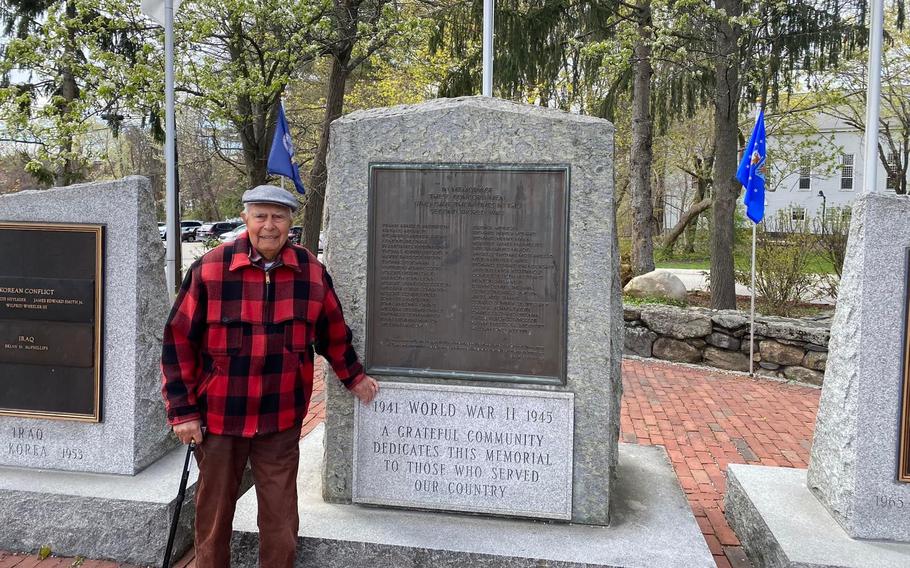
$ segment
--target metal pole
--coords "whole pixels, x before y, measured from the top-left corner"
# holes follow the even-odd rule
[[[751,275],[751,287],[750,330],[749,368],[749,375],[753,377],[754,361],[754,331],[755,309],[755,276],[756,272],[755,268],[756,258],[756,224],[753,222],[752,233]]]
[[[870,18],[870,46],[868,66],[865,137],[864,162],[864,180],[862,193],[866,194],[876,191],[878,179],[878,157],[879,111],[881,88],[881,68],[883,33],[883,0],[873,0]]]
[[[165,0],[165,104],[166,108],[165,127],[166,211],[167,241],[166,246],[166,264],[167,286],[172,301],[179,287],[177,259],[177,248],[180,244],[181,235],[180,231],[179,210],[177,202],[175,178],[176,166],[175,139],[174,76],[174,19],[173,0]]]
[[[482,53],[483,61],[483,69],[482,92],[482,96],[492,97],[493,56],[493,39],[494,17],[494,0],[484,0],[483,25],[483,49]]]

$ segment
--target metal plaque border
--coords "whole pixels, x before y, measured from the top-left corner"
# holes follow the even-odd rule
[[[63,223],[7,221],[0,221],[0,230],[5,229],[45,231],[93,233],[95,237],[95,283],[94,292],[95,308],[94,312],[95,322],[93,337],[94,347],[93,384],[94,392],[93,396],[94,408],[92,414],[39,411],[30,411],[0,408],[0,416],[5,416],[98,423],[102,421],[101,408],[101,387],[103,360],[103,341],[102,330],[104,326],[103,315],[103,286],[105,247],[104,239],[105,224],[87,224]]]
[[[910,246],[905,251],[904,276],[905,288],[904,292],[905,300],[903,337],[904,354],[903,352],[902,393],[900,426],[899,445],[899,457],[897,477],[898,482],[910,483],[910,443]]]
[[[471,162],[459,163],[434,162],[430,163],[408,162],[371,162],[368,166],[368,258],[365,333],[369,333],[370,308],[376,288],[375,276],[376,250],[377,244],[373,238],[376,220],[376,202],[374,196],[374,171],[378,169],[419,170],[476,170],[548,172],[562,172],[565,176],[564,210],[562,216],[565,233],[563,256],[563,297],[556,303],[561,303],[562,315],[560,319],[559,376],[544,376],[513,374],[466,372],[447,369],[418,369],[402,367],[375,366],[371,364],[370,341],[366,337],[364,343],[366,372],[371,374],[420,378],[438,378],[459,380],[496,382],[518,384],[534,384],[563,386],[567,384],[568,353],[568,319],[571,191],[571,165],[566,163],[511,163],[495,164]]]

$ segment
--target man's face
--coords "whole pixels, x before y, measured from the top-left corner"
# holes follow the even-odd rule
[[[241,217],[247,225],[247,229],[252,246],[264,257],[268,260],[274,260],[288,239],[289,230],[291,226],[291,212],[289,208],[280,205],[270,204],[254,204],[248,204],[248,212],[241,213]]]

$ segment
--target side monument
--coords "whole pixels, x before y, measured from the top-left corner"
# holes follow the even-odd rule
[[[730,464],[725,514],[755,566],[841,567],[845,568],[910,566],[910,302],[910,197],[873,193],[860,197],[854,206],[837,307],[832,326],[828,362],[818,411],[809,471]]]
[[[133,176],[122,180],[0,195],[0,549],[31,552],[46,544],[56,554],[112,559],[135,564],[161,564],[184,454],[169,431],[160,394],[160,354],[162,329],[170,306],[165,286],[163,249],[155,227],[154,201],[148,179]],[[191,543],[193,479],[175,550],[185,550]]]
[[[619,445],[623,325],[613,198],[613,126],[604,120],[484,97],[470,97],[352,113],[332,124],[327,195],[327,264],[367,372],[381,381],[381,393],[370,406],[354,405],[331,375],[326,380],[326,424],[302,442],[300,556],[311,566],[353,565],[392,566],[420,562],[517,567],[543,561],[565,566],[710,566],[714,563],[662,449]],[[245,495],[238,507],[234,551],[238,565],[255,565],[255,500]]]

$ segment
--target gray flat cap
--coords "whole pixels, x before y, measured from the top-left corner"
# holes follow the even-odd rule
[[[268,203],[280,205],[288,207],[294,212],[298,209],[300,204],[296,197],[291,193],[279,187],[272,185],[259,185],[249,190],[245,191],[242,197],[242,203]]]

